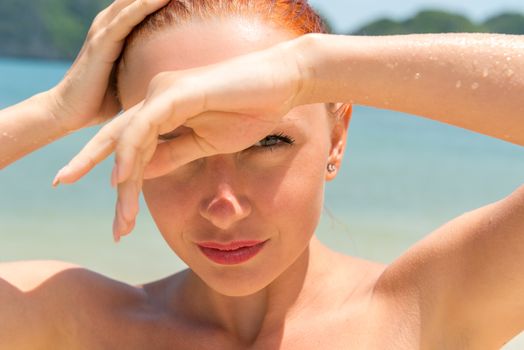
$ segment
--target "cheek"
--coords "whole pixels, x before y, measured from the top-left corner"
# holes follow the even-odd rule
[[[283,171],[271,174],[265,177],[261,176],[254,183],[253,187],[258,188],[257,201],[258,208],[266,222],[274,223],[280,232],[282,240],[298,240],[302,242],[307,242],[316,229],[321,214],[324,196],[325,172],[324,166],[325,162],[325,152],[318,148],[308,152],[304,149],[291,160]],[[292,247],[296,244],[284,244],[283,247]]]
[[[151,215],[159,230],[170,245],[172,240],[177,238],[177,232],[183,229],[186,223],[194,216],[195,212],[192,208],[196,208],[196,202],[195,189],[189,184],[179,184],[166,177],[157,179],[144,181],[143,192],[145,200]]]

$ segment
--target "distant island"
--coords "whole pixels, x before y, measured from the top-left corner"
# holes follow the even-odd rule
[[[397,21],[385,18],[374,21],[362,27],[351,34],[360,35],[385,35],[404,34],[419,33],[478,32],[491,33],[514,34],[524,34],[524,14],[512,13],[502,13],[491,17],[487,19],[482,23],[475,23],[465,16],[444,11],[438,10],[424,10],[419,12],[413,17],[401,21]]]
[[[111,0],[0,0],[0,56],[48,59],[60,59],[71,60],[76,56],[83,42],[86,33],[95,15],[109,4]],[[414,17],[400,21],[384,18],[372,22],[353,32],[343,34],[362,35],[385,35],[419,33],[471,32],[484,32],[514,34],[524,34],[524,15],[517,13],[502,13],[489,18],[482,23],[476,23],[461,15],[438,10],[426,10],[418,12]]]

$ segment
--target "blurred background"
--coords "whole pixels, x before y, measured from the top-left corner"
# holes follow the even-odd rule
[[[448,221],[466,212],[503,198],[524,183],[524,148],[506,142],[422,118],[385,110],[356,106],[351,123],[345,160],[338,179],[327,186],[325,209],[317,234],[328,246],[344,253],[386,263],[393,261],[417,241]],[[142,283],[166,276],[186,267],[165,244],[141,201],[141,210],[134,233],[117,245],[112,243],[111,229],[115,195],[109,184],[112,159],[107,160],[77,184],[51,189],[51,182],[57,170],[67,163],[100,128],[95,127],[71,135],[28,156],[0,172],[0,261],[40,259],[56,259],[74,262],[93,270],[129,283]],[[97,12],[110,3],[105,0],[1,0],[0,8],[0,109],[54,86],[64,75],[82,44],[86,31]],[[380,35],[415,33],[468,32],[524,34],[524,1],[450,0],[405,0],[401,2],[374,0],[355,2],[344,0],[312,0],[312,4],[337,34]],[[524,335],[506,345],[503,349],[524,349]]]
[[[415,33],[464,32],[485,32],[515,34],[524,34],[524,2],[520,0],[502,0],[498,1],[478,0],[464,0],[459,2],[452,0],[413,0],[395,1],[375,0],[361,1],[335,0],[311,0],[310,3],[320,12],[330,25],[334,32],[342,34],[377,35]],[[94,16],[109,4],[109,0],[1,0],[0,6],[0,56],[25,57],[52,59],[73,59],[81,46],[86,32]]]

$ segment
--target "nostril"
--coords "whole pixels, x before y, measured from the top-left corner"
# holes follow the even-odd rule
[[[216,198],[211,201],[208,206],[206,210],[214,215],[232,215],[237,211],[241,209],[238,202],[232,198]]]
[[[246,201],[241,203],[240,200],[231,194],[225,194],[212,199],[206,203],[202,203],[200,210],[200,214],[216,226],[224,229],[249,215],[251,211],[250,205]]]

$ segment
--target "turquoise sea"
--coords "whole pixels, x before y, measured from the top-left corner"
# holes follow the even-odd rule
[[[505,197],[524,182],[524,148],[499,140],[415,116],[370,108],[356,107],[351,121],[348,146],[343,167],[338,178],[327,186],[325,210],[318,232],[320,239],[337,251],[382,262],[391,262],[417,241],[456,216]],[[51,183],[55,173],[75,155],[98,129],[93,128],[67,137],[28,156],[0,172],[0,261],[40,259],[56,259],[74,262],[101,273],[131,283],[142,283],[168,275],[186,267],[163,242],[146,210],[140,213],[134,233],[117,245],[113,243],[111,231],[115,194],[109,184],[110,172],[113,159],[109,159],[76,185],[52,188]],[[0,59],[0,109],[51,87],[59,81],[69,66],[69,62],[52,62]],[[503,349],[523,349],[524,335],[510,343]],[[141,208],[147,208],[142,200]]]

